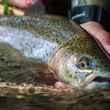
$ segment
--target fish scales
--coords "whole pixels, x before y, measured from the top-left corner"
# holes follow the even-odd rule
[[[18,50],[26,57],[30,59],[35,59],[37,64],[37,61],[48,64],[56,73],[58,78],[59,79],[75,87],[82,88],[89,88],[100,87],[104,88],[106,87],[110,87],[110,61],[105,55],[96,43],[91,37],[90,35],[85,32],[76,24],[72,21],[70,21],[66,18],[53,16],[49,16],[29,17],[14,17],[10,16],[12,17],[0,17],[0,42],[2,42],[7,43]]]

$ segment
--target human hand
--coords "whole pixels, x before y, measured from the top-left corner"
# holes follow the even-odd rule
[[[23,8],[22,9],[26,8],[31,5],[39,1],[40,0],[9,0],[9,4],[10,4],[19,8]]]
[[[86,30],[89,34],[91,34],[96,41],[105,53],[110,60],[110,33],[104,30],[104,28],[98,23],[94,21],[89,21],[89,22],[81,24],[81,27]]]

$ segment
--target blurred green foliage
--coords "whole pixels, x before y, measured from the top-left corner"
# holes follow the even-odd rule
[[[4,15],[8,15],[8,0],[2,0],[2,2],[4,6]]]

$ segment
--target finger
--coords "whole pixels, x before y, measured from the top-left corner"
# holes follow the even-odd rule
[[[9,4],[10,4],[19,8],[26,8],[34,3],[40,1],[38,0],[9,0]]]
[[[101,42],[105,44],[106,44],[110,45],[110,34],[104,30],[102,26],[99,24],[95,22],[87,22],[89,23],[85,23],[81,24],[81,28],[82,27],[87,31],[94,37]]]
[[[105,50],[103,51],[107,53],[104,54],[108,54],[107,55],[110,59],[110,34],[106,31],[104,29],[101,25],[95,22],[91,21],[86,23],[81,24],[81,28],[82,27],[94,37],[94,40],[95,38],[101,48]]]

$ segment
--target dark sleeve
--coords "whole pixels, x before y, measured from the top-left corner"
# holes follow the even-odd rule
[[[110,0],[66,0],[67,2],[67,12],[69,17],[76,21],[83,22],[87,20],[88,22],[88,20],[92,20],[92,18],[95,20],[100,20],[100,18],[105,11],[108,13],[110,9]]]
[[[81,23],[87,22],[90,21],[95,21],[103,25],[104,27],[109,28],[110,26],[110,0],[67,0],[67,10],[68,8],[67,12],[69,17],[76,22],[80,24]],[[106,29],[109,30],[110,32],[110,29]]]
[[[68,0],[71,1],[72,5],[75,6],[89,5],[93,5],[100,6],[106,8],[110,8],[110,0]]]
[[[67,8],[66,1],[70,1],[68,0],[47,0],[47,6],[46,4],[47,7],[47,11],[46,9],[47,13],[48,14],[60,15],[67,16]]]

